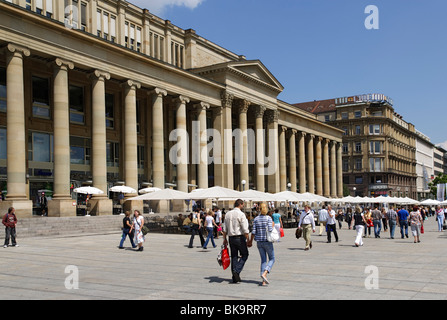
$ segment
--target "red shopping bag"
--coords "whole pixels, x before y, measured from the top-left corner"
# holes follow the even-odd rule
[[[281,238],[284,237],[284,232],[283,228],[280,228],[280,236]]]
[[[421,226],[421,234],[424,234],[424,227],[422,223]]]
[[[221,252],[219,254],[217,260],[220,266],[222,266],[225,271],[229,266],[230,266],[231,262],[228,249],[226,246],[222,246]]]

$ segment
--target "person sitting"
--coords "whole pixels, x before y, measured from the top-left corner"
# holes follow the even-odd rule
[[[183,232],[184,230],[185,234],[187,234],[191,232],[191,226],[190,226],[192,222],[191,217],[192,219],[192,214],[188,215],[183,221]]]

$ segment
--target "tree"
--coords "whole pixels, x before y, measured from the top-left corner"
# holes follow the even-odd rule
[[[437,185],[440,184],[446,184],[447,182],[447,174],[443,174],[441,173],[433,179],[432,182],[429,183],[430,192],[436,197],[437,197]]]

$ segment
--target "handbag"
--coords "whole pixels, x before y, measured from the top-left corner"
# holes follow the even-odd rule
[[[296,238],[299,239],[302,237],[303,230],[302,228],[298,228],[296,231]]]
[[[421,234],[424,234],[424,227],[422,223],[421,226]]]
[[[225,270],[229,267],[231,262],[228,249],[227,246],[223,246],[222,244],[221,249],[221,251],[218,256],[217,260],[219,265],[223,267],[223,270]]]
[[[279,240],[280,239],[280,235],[275,227],[274,226],[271,232],[268,231],[268,229],[266,230],[267,236],[267,240],[270,242],[275,242]]]
[[[280,228],[280,237],[283,238],[285,236],[283,228]]]

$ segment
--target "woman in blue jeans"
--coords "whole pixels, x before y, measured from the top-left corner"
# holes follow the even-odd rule
[[[213,213],[210,209],[207,213],[206,220],[205,218],[205,223],[208,234],[207,238],[203,246],[203,249],[207,249],[207,246],[210,239],[214,248],[216,248],[213,235],[214,229],[214,225],[217,229],[217,226],[214,220],[213,215]]]
[[[274,225],[273,221],[271,217],[267,215],[268,210],[266,204],[262,203],[260,207],[261,209],[261,214],[254,219],[253,224],[252,234],[247,246],[250,247],[252,246],[253,238],[257,243],[257,247],[260,254],[261,260],[261,277],[263,281],[261,285],[265,286],[270,283],[267,278],[267,274],[271,272],[275,259],[273,243],[267,240],[267,231],[270,232],[273,230]]]

